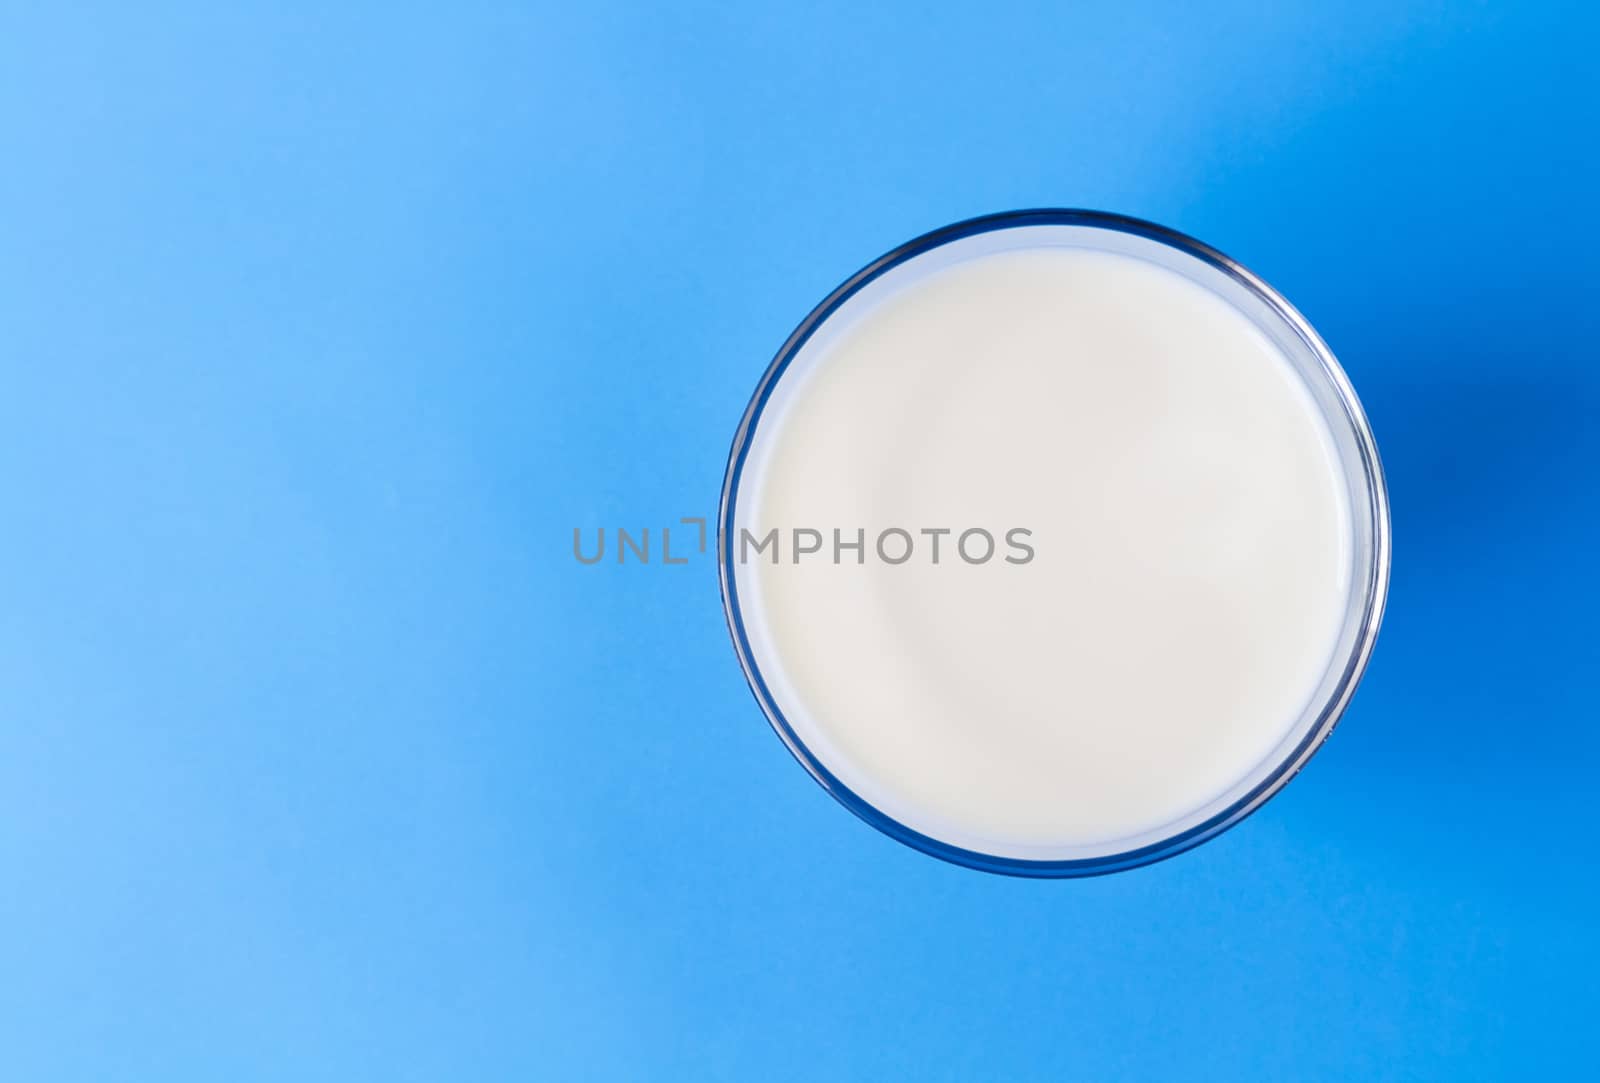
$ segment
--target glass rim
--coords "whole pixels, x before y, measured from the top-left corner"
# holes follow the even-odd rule
[[[1367,417],[1343,368],[1310,324],[1282,294],[1237,261],[1195,238],[1138,218],[1094,210],[1045,208],[994,213],[964,220],[915,237],[861,268],[816,305],[785,341],[761,377],[736,429],[723,481],[717,523],[719,585],[729,633],[750,690],[780,740],[820,786],[859,818],[897,841],[941,860],[982,871],[1027,878],[1064,878],[1100,875],[1154,863],[1191,849],[1241,822],[1289,783],[1332,732],[1348,706],[1373,651],[1386,602],[1391,553],[1388,495],[1377,448]],[[761,415],[780,380],[815,332],[852,296],[890,270],[939,247],[976,235],[1031,226],[1070,226],[1133,235],[1176,250],[1228,276],[1263,303],[1309,350],[1334,394],[1353,437],[1371,525],[1370,553],[1353,591],[1364,586],[1355,639],[1336,682],[1305,734],[1258,783],[1219,811],[1178,833],[1136,848],[1097,857],[1038,860],[983,853],[934,838],[888,815],[847,786],[808,748],[788,722],[754,656],[739,599],[732,551],[739,486]]]

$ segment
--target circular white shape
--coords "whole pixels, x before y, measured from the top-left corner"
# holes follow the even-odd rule
[[[725,493],[721,553],[731,624],[758,698],[790,747],[835,796],[879,827],[938,856],[1004,872],[1075,875],[1154,860],[1220,831],[1278,788],[1333,725],[1372,642],[1387,564],[1387,522],[1370,434],[1330,354],[1278,296],[1210,250],[1143,224],[1071,212],[1040,212],[964,224],[908,245],[850,281],[803,324],[762,382],[737,441]]]

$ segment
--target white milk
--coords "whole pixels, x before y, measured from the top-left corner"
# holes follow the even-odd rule
[[[758,423],[738,490],[737,524],[758,538],[777,528],[780,563],[750,552],[733,570],[753,659],[796,738],[845,786],[900,824],[952,846],[1008,858],[1054,860],[1120,853],[1185,829],[1265,775],[1286,754],[1338,647],[1351,590],[1351,503],[1331,435],[1304,381],[1258,325],[1212,291],[1143,257],[1058,243],[1046,230],[1027,244],[979,240],[923,256],[878,282],[825,323],[782,378]],[[975,527],[995,538],[994,556],[979,564],[960,559],[956,535]],[[888,527],[912,534],[912,558],[887,564],[874,543]],[[793,529],[819,530],[823,548],[794,559]],[[833,529],[848,543],[864,531],[865,553],[833,552]],[[898,560],[906,541],[889,534],[885,552]],[[931,528],[949,528],[931,562]],[[983,536],[972,534],[967,555],[983,556]]]

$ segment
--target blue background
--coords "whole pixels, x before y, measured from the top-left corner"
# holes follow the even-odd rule
[[[1542,4],[972,5],[822,3],[802,7],[698,5],[6,5],[0,24],[0,860],[0,1078],[22,1080],[1515,1078],[1593,1071],[1596,720],[1599,425],[1594,16]],[[889,842],[842,811],[792,763],[755,708],[727,643],[712,564],[580,568],[570,556],[572,527],[654,526],[713,512],[731,433],[759,373],[793,325],[842,277],[913,234],[975,213],[1033,205],[1091,206],[1152,218],[1217,244],[1285,291],[1331,341],[1367,404],[1390,473],[1396,552],[1389,616],[1367,679],[1337,736],[1298,780],[1245,825],[1173,862],[1095,881],[1024,883],[949,867]]]

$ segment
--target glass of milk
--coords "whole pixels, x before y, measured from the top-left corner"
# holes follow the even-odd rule
[[[723,599],[737,654],[760,707],[796,759],[843,805],[890,836],[949,862],[1017,876],[1079,876],[1130,868],[1183,852],[1238,822],[1286,784],[1328,736],[1348,703],[1374,644],[1386,593],[1390,550],[1386,494],[1374,439],[1348,379],[1316,332],[1276,291],[1224,254],[1146,221],[1085,211],[1038,210],[976,218],[923,236],[872,262],[833,292],[795,330],[761,378],[736,434],[722,494],[718,542]]]

